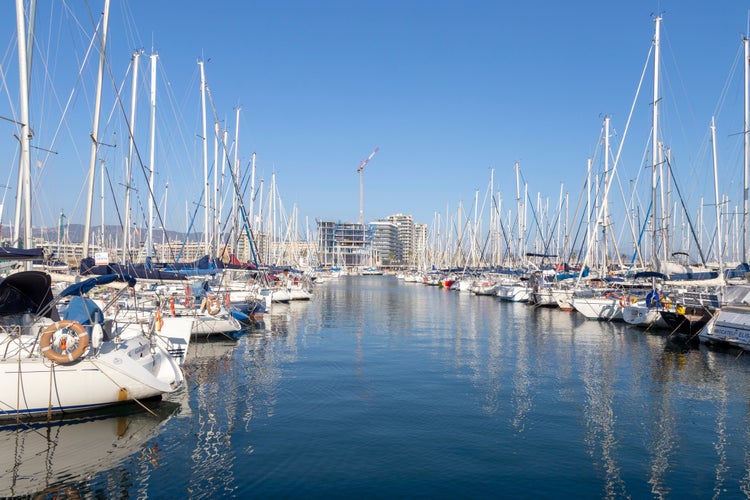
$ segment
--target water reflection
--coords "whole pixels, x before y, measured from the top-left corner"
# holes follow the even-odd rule
[[[172,469],[162,474],[181,476],[174,489],[155,489],[148,460],[141,460],[128,471],[114,467],[108,477],[117,489],[117,474],[127,474],[131,496],[229,497],[477,496],[490,497],[503,490],[509,497],[558,497],[581,488],[581,498],[731,496],[750,490],[750,385],[750,361],[744,357],[615,323],[587,321],[575,314],[399,282],[389,278],[351,278],[317,288],[312,301],[271,307],[261,324],[233,342],[192,344],[186,360],[187,390],[182,393],[184,408],[173,435],[174,445],[160,447],[160,454],[169,453]]]
[[[86,495],[91,487],[87,481],[93,474],[112,469],[131,455],[141,451],[136,460],[141,466],[139,474],[141,481],[148,481],[150,471],[159,466],[161,455],[157,436],[163,429],[163,423],[176,413],[180,407],[176,402],[146,402],[150,412],[137,405],[130,405],[110,409],[105,413],[93,413],[47,422],[40,422],[0,427],[0,447],[4,451],[0,455],[0,496],[16,496],[39,495],[46,497],[65,496],[72,498]],[[108,494],[117,496],[116,491],[126,491],[131,484],[133,477],[115,477]]]

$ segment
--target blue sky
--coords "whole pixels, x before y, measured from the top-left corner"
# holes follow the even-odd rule
[[[356,221],[359,214],[359,179],[355,170],[376,146],[381,148],[365,169],[364,210],[366,221],[397,213],[413,214],[417,221],[432,224],[436,212],[454,212],[460,201],[470,210],[477,189],[481,204],[489,184],[491,167],[495,169],[495,190],[501,193],[505,211],[514,207],[516,194],[514,163],[519,161],[530,195],[557,202],[562,182],[573,209],[583,186],[587,159],[595,154],[604,115],[612,117],[613,149],[619,145],[653,37],[653,14],[662,13],[662,134],[671,151],[683,193],[696,208],[701,196],[713,196],[708,130],[712,115],[716,116],[722,190],[734,204],[741,202],[742,100],[741,38],[747,31],[749,2],[647,1],[574,2],[438,1],[278,1],[153,2],[113,0],[110,14],[109,67],[104,89],[101,142],[117,141],[117,148],[104,148],[102,154],[116,197],[122,196],[127,135],[123,118],[130,110],[130,57],[136,47],[159,54],[157,96],[156,197],[162,200],[164,183],[169,183],[167,227],[181,231],[200,196],[202,180],[200,98],[197,59],[205,60],[206,76],[217,113],[233,141],[236,106],[241,106],[239,157],[244,170],[252,152],[257,152],[257,176],[269,186],[273,171],[286,213],[296,204],[301,218]],[[56,155],[33,151],[35,190],[34,225],[53,225],[61,208],[73,222],[83,222],[96,66],[95,58],[82,65],[94,19],[104,2],[40,2],[32,90],[32,119],[36,146],[56,151]],[[649,68],[623,150],[621,180],[626,185],[641,168],[651,120],[651,72]],[[1,116],[18,116],[14,14],[0,19],[3,42]],[[17,156],[14,125],[4,121],[0,125],[0,153],[7,159],[1,184],[8,184],[2,223],[11,221]],[[135,136],[142,158],[148,159],[148,57],[142,58]],[[136,168],[136,219],[145,209],[144,173]],[[108,192],[105,201],[106,223],[118,220]],[[93,223],[100,223],[98,170]],[[113,88],[122,87],[122,111],[115,101]],[[62,110],[72,92],[73,97],[64,118]],[[209,161],[213,161],[213,144],[209,141]]]

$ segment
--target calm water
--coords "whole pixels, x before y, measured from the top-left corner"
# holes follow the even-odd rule
[[[739,498],[750,496],[750,359],[740,353],[684,344],[661,334],[650,334],[618,324],[589,322],[574,314],[508,303],[380,277],[345,278],[317,288],[312,302],[275,306],[262,325],[235,341],[192,345],[186,371],[190,382],[186,390],[159,405],[160,416],[133,415],[18,433],[0,432],[4,450],[36,451],[37,471],[32,459],[22,459],[16,478],[3,477],[3,494],[19,493],[25,481],[35,484],[32,491],[86,497],[179,497],[202,498],[261,497],[416,497]]]

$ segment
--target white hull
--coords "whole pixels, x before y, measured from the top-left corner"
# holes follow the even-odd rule
[[[551,293],[553,298],[557,304],[560,309],[564,311],[574,311],[575,309],[572,304],[573,294],[573,289],[553,289]]]
[[[625,306],[622,312],[623,320],[627,323],[635,326],[644,327],[651,327],[666,328],[667,324],[663,319],[657,308],[649,308],[645,305],[645,301],[641,301],[637,303]]]
[[[0,362],[0,417],[14,417],[18,415],[41,415],[86,410],[123,402],[150,398],[173,392],[183,384],[183,375],[177,362],[156,342],[152,345],[145,337],[121,338],[119,343],[105,342],[98,353],[86,355],[81,359],[69,364],[54,364],[40,354],[36,336],[27,335],[11,340],[6,333],[0,337],[3,347],[8,347],[7,355]],[[19,352],[19,342],[24,344]],[[19,387],[23,388],[23,392],[18,392]]]
[[[554,297],[551,289],[546,288],[532,293],[530,299],[531,303],[538,307],[557,307],[558,304]]]
[[[715,315],[703,328],[699,333],[699,340],[710,343],[717,342],[733,345],[746,350],[750,350],[750,307],[744,306],[730,306],[718,311]]]
[[[519,285],[501,285],[497,292],[497,296],[502,300],[512,302],[526,302],[529,300],[531,293],[531,288]]]
[[[588,319],[595,320],[606,320],[610,321],[617,320],[623,320],[622,306],[619,303],[619,296],[606,297],[604,296],[598,296],[596,297],[574,297],[571,302],[574,308]]]
[[[223,334],[233,333],[242,329],[242,326],[237,319],[227,313],[223,313],[220,315],[212,316],[208,315],[204,316],[198,316],[193,320],[192,329],[192,335],[198,335]]]

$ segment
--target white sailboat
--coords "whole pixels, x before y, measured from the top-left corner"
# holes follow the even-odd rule
[[[84,295],[94,287],[110,283],[119,278],[115,275],[103,276],[68,286],[57,299],[53,299],[50,275],[37,271],[25,271],[11,275],[0,283],[0,418],[14,418],[40,416],[86,410],[129,401],[140,401],[173,392],[182,386],[184,379],[178,363],[155,337],[148,335],[155,322],[145,328],[141,325],[106,317],[105,312],[93,301]]]

